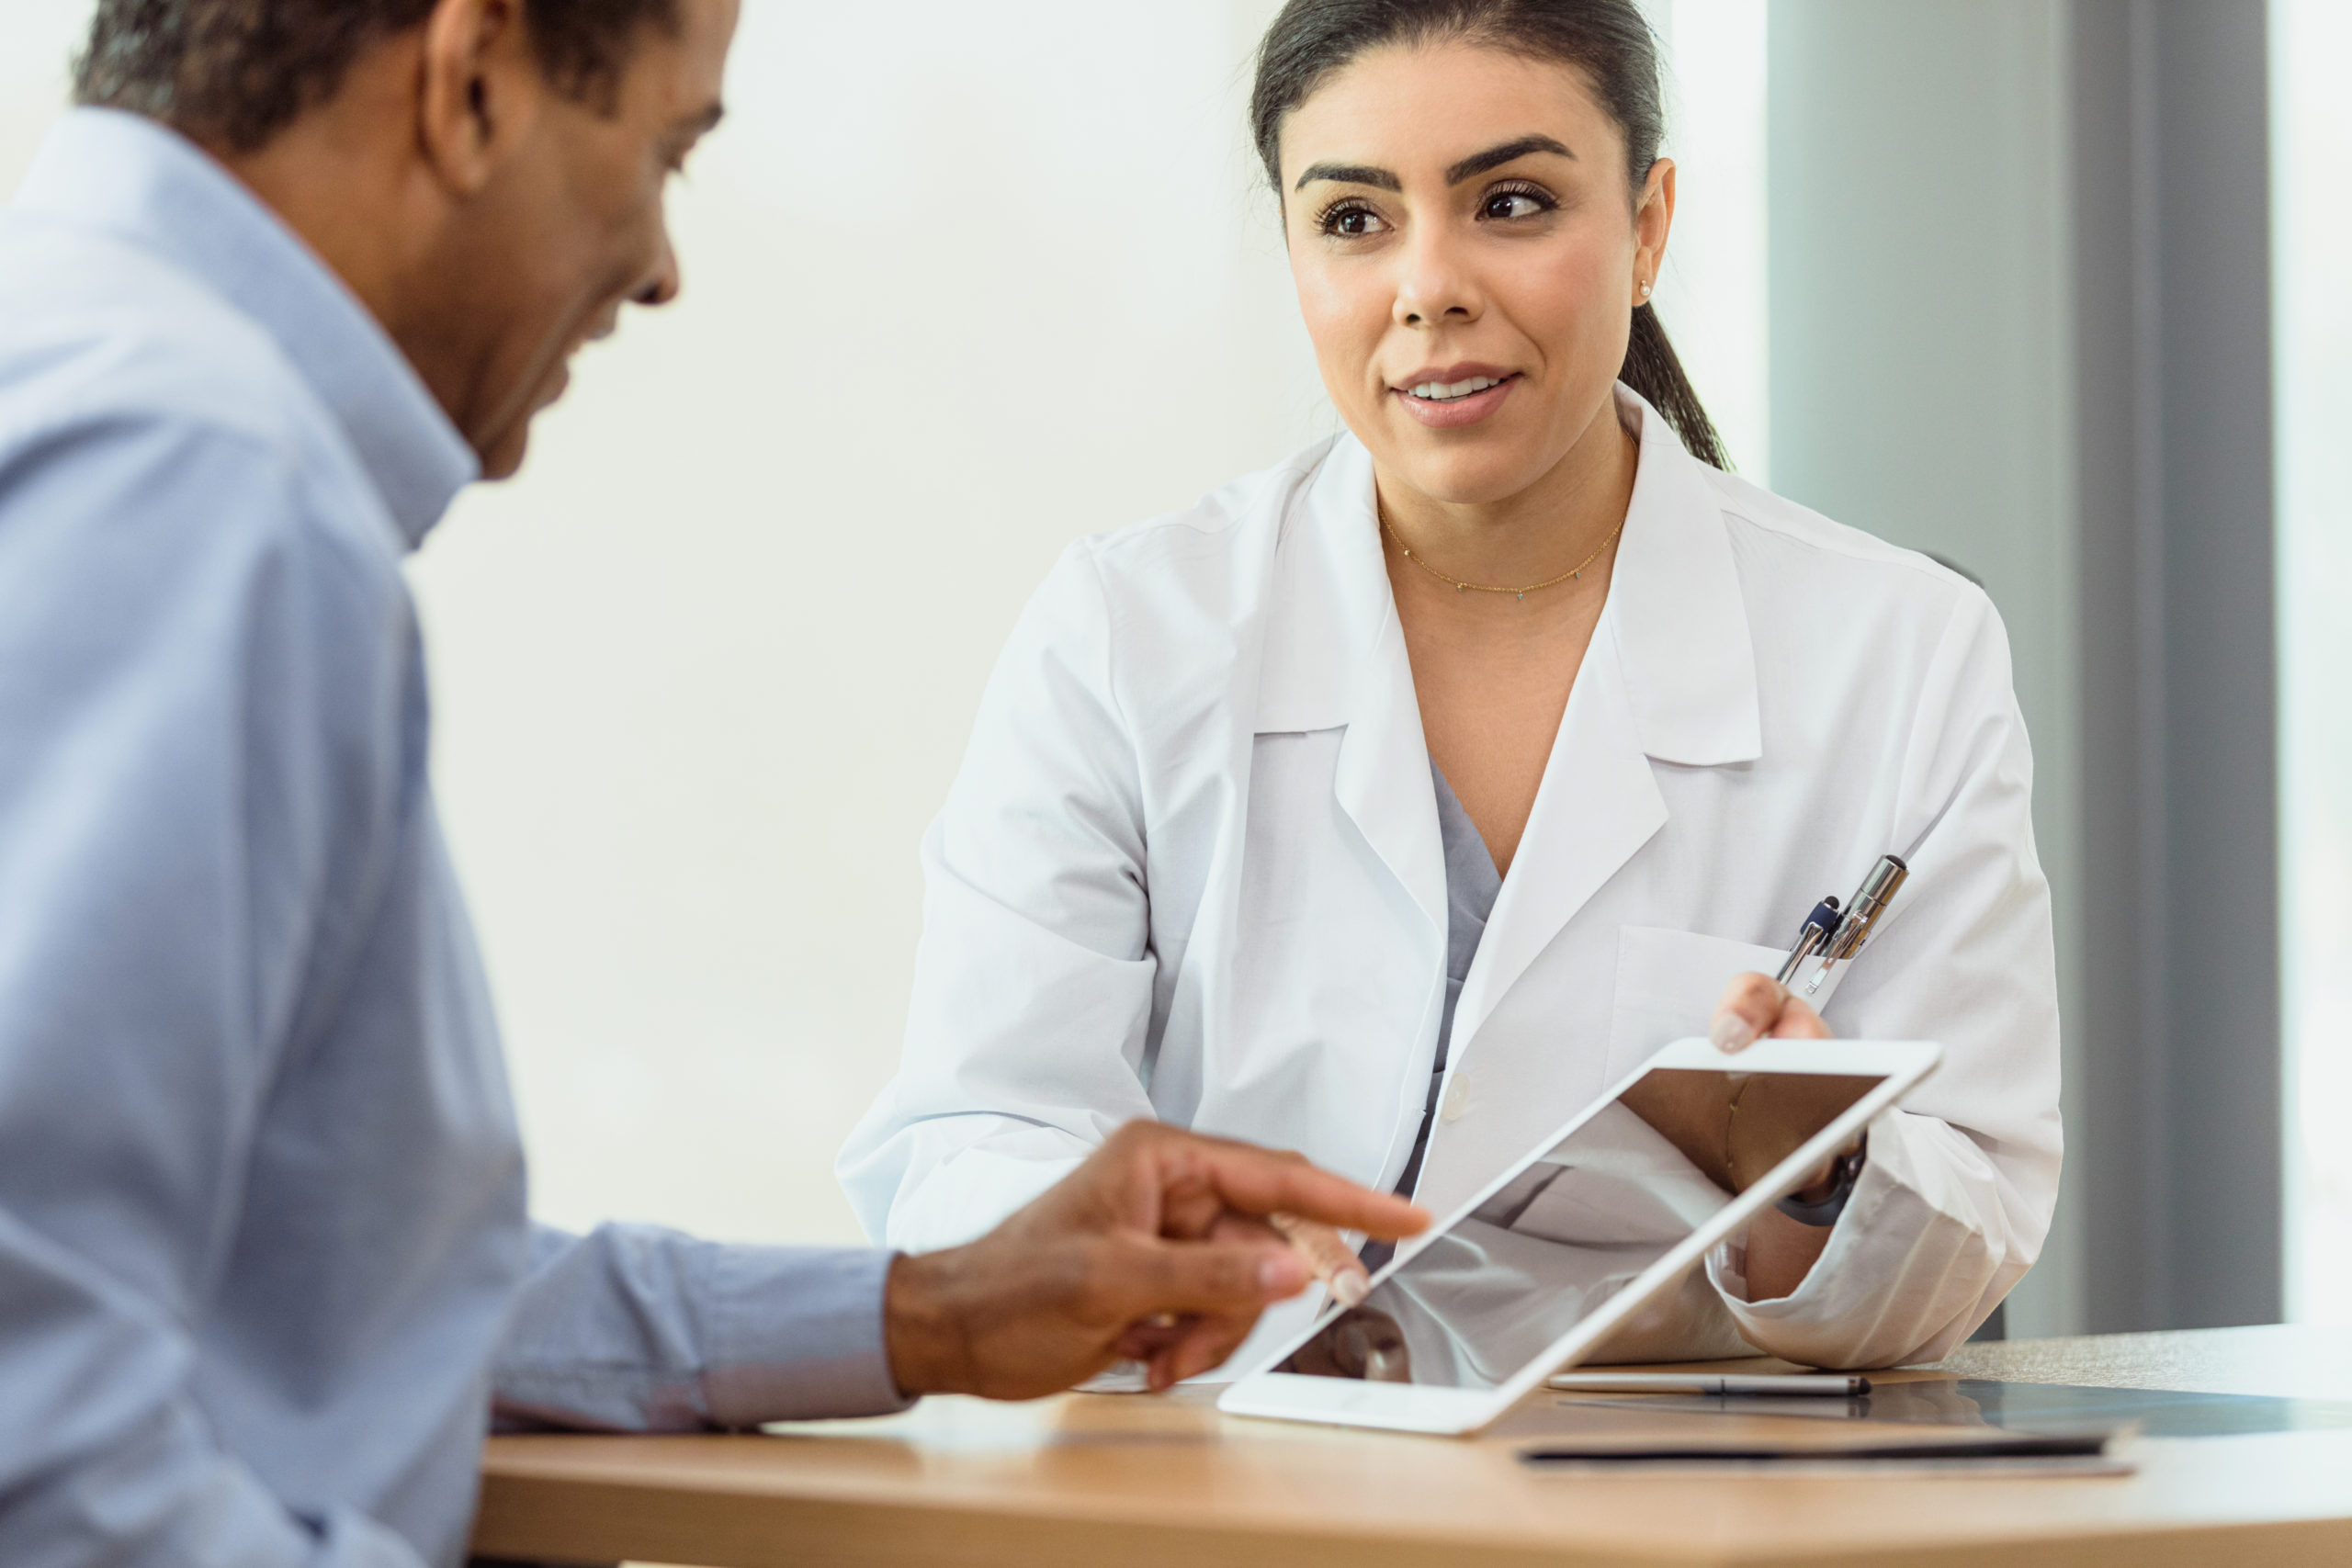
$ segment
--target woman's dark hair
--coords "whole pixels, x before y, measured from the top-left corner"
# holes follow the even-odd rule
[[[1336,73],[1374,49],[1457,41],[1490,46],[1514,54],[1572,66],[1580,72],[1625,139],[1629,188],[1639,193],[1657,157],[1665,129],[1657,41],[1634,0],[1289,0],[1268,30],[1260,49],[1250,109],[1253,141],[1268,175],[1280,195],[1279,136],[1283,121]],[[1632,311],[1631,335],[1620,378],[1657,408],[1695,457],[1719,468],[1729,467],[1720,440],[1651,306],[1645,303]]]

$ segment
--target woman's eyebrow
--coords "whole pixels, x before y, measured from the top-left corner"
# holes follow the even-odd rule
[[[1451,186],[1532,152],[1547,152],[1573,159],[1576,155],[1565,145],[1551,136],[1539,133],[1524,136],[1465,158],[1446,169],[1445,181]],[[1393,173],[1379,166],[1319,163],[1306,167],[1294,186],[1297,190],[1317,180],[1363,185],[1394,192],[1402,191],[1401,180]]]
[[[1445,177],[1448,186],[1455,185],[1532,152],[1550,152],[1574,160],[1575,154],[1566,146],[1552,137],[1539,133],[1521,137],[1465,158],[1448,168]]]
[[[1306,167],[1295,183],[1295,189],[1303,189],[1309,182],[1323,181],[1364,185],[1393,192],[1402,192],[1401,180],[1394,173],[1376,166],[1319,163]]]

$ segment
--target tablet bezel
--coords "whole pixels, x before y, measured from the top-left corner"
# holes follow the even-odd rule
[[[1491,1391],[1430,1387],[1277,1372],[1272,1370],[1321,1331],[1334,1313],[1329,1303],[1309,1325],[1226,1391],[1217,1406],[1229,1414],[1448,1435],[1473,1433],[1500,1416],[1544,1378],[1574,1364],[1614,1326],[1768,1204],[1792,1190],[1800,1179],[1928,1074],[1940,1059],[1941,1046],[1927,1042],[1767,1039],[1732,1055],[1718,1051],[1705,1039],[1690,1038],[1669,1043],[1594,1100],[1422,1236],[1407,1243],[1373,1279],[1377,1285],[1431,1241],[1475,1213],[1485,1201],[1655,1068],[1677,1068],[1734,1072],[1884,1075],[1880,1083],[1640,1274],[1600,1308],[1535,1357],[1509,1381]]]

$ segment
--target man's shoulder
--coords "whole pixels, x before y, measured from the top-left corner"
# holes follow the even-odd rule
[[[0,222],[0,289],[17,307],[0,318],[0,438],[16,440],[88,417],[172,419],[265,443],[282,444],[300,388],[285,360],[256,324],[162,258],[101,233],[13,216]]]
[[[13,306],[0,316],[0,471],[48,457],[97,464],[119,463],[134,447],[240,453],[250,472],[274,475],[288,504],[252,519],[298,530],[338,553],[377,558],[396,572],[398,553],[378,525],[353,527],[353,513],[373,510],[334,433],[332,416],[266,330],[195,279],[152,254],[109,236],[10,215],[0,222],[0,292]]]

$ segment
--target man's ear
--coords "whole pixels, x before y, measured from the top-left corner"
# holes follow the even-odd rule
[[[427,162],[454,193],[471,196],[484,187],[510,151],[526,136],[544,103],[546,85],[535,53],[520,0],[440,0],[425,23],[417,99],[419,145]]]

